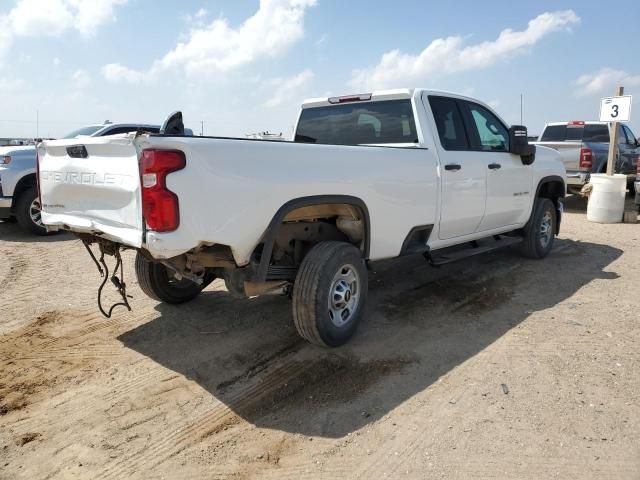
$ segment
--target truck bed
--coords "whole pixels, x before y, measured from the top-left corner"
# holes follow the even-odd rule
[[[379,240],[371,248],[370,259],[395,257],[408,231],[417,224],[433,224],[436,220],[437,196],[437,158],[425,149],[392,147],[319,145],[276,141],[211,137],[180,137],[130,134],[117,137],[43,142],[39,147],[39,161],[43,215],[46,224],[74,231],[95,234],[124,245],[147,250],[155,258],[169,258],[186,252],[200,245],[217,243],[230,246],[237,264],[247,264],[251,253],[279,208],[291,199],[317,195],[351,195],[364,201],[370,210],[372,234]],[[163,233],[147,230],[143,219],[138,159],[143,149],[167,149],[183,151],[186,157],[186,167],[167,176],[167,186],[179,198],[180,224],[176,231]],[[71,147],[86,148],[87,158],[73,158]]]

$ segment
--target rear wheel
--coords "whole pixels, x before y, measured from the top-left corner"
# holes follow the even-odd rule
[[[368,287],[367,271],[360,250],[346,242],[329,241],[320,243],[313,247],[305,257],[298,271],[293,291],[293,315],[296,328],[301,336],[308,341],[317,345],[335,347],[346,343],[355,332],[365,309]]]
[[[549,198],[538,198],[535,203],[531,218],[524,229],[524,238],[520,248],[523,255],[530,258],[541,259],[548,255],[553,246],[556,230],[556,211],[554,203]]]
[[[21,194],[18,199],[16,205],[16,219],[20,226],[25,230],[36,235],[44,236],[50,234],[46,229],[42,221],[41,214],[41,206],[36,187],[30,187]]]
[[[144,293],[151,298],[163,302],[171,304],[178,304],[187,302],[197,297],[204,288],[216,278],[210,274],[206,275],[201,286],[185,278],[179,280],[163,265],[159,263],[149,261],[143,255],[138,252],[136,256],[135,265],[136,275],[140,286]]]

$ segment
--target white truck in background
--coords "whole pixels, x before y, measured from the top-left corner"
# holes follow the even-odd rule
[[[48,228],[75,231],[90,252],[93,244],[99,247],[101,269],[107,268],[103,255],[116,256],[116,271],[121,264],[120,249],[137,249],[136,272],[141,289],[153,299],[175,304],[193,300],[212,279],[223,277],[230,292],[247,297],[276,292],[292,296],[294,321],[300,335],[314,344],[340,346],[352,336],[365,310],[367,294],[367,262],[418,253],[437,265],[516,243],[527,257],[544,258],[551,249],[560,224],[565,187],[565,170],[555,150],[528,145],[526,127],[508,125],[483,102],[460,95],[423,89],[406,89],[304,101],[292,142],[212,137],[182,136],[181,118],[163,133],[42,142],[39,146],[39,179],[43,221]],[[128,307],[124,281],[114,273],[111,279]]]

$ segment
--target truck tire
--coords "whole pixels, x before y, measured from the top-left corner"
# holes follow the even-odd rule
[[[37,190],[35,187],[30,187],[21,193],[16,203],[15,215],[18,223],[23,229],[33,234],[41,236],[49,235],[54,232],[47,232],[46,228],[42,222],[41,215],[41,208]]]
[[[368,290],[368,280],[366,267],[360,250],[349,243],[336,241],[327,241],[315,245],[304,258],[297,274],[293,290],[293,318],[298,333],[309,342],[321,346],[336,347],[344,344],[353,336],[365,309]]]
[[[524,237],[521,246],[521,253],[528,258],[539,259],[544,258],[551,250],[553,246],[555,236],[557,219],[555,205],[549,198],[537,198],[534,204],[532,216],[527,224],[524,228]]]
[[[164,265],[147,260],[139,251],[136,256],[135,265],[136,276],[140,287],[146,295],[155,300],[171,304],[179,304],[187,302],[197,297],[204,288],[216,278],[212,275],[205,275],[203,284],[199,285],[187,279],[178,280],[172,275]]]

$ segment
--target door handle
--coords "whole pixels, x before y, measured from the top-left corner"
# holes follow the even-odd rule
[[[444,168],[449,171],[458,171],[462,168],[461,165],[457,164],[446,164]]]
[[[501,164],[496,163],[492,163],[488,165],[488,167],[489,169],[496,170],[501,168]]]

